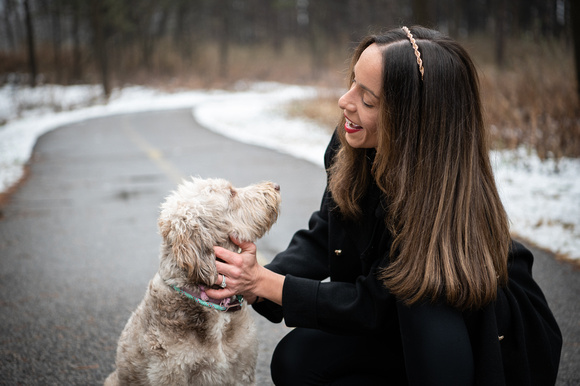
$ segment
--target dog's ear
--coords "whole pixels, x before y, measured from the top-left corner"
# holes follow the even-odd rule
[[[158,223],[161,235],[165,244],[169,247],[177,265],[186,271],[189,279],[196,283],[213,284],[217,276],[217,270],[215,266],[215,257],[213,247],[212,239],[203,226],[196,222],[194,217],[185,213],[176,213],[169,217],[161,216]]]

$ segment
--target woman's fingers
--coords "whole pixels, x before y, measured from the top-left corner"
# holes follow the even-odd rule
[[[256,247],[254,243],[249,241],[241,241],[237,239],[235,235],[230,235],[230,238],[233,243],[239,247],[240,247],[241,251],[240,253],[248,252],[254,254],[255,256],[256,248]]]
[[[215,299],[222,299],[230,297],[237,294],[234,290],[233,292],[231,288],[226,287],[225,289],[214,289],[210,288],[205,291],[208,296]],[[227,276],[226,279],[227,281]]]
[[[250,242],[242,242],[231,235],[231,239],[240,249],[239,253],[233,252],[222,247],[214,246],[214,251],[216,258],[216,267],[218,276],[215,284],[219,286],[224,283],[224,275],[225,277],[225,288],[215,288],[207,291],[208,296],[219,298],[223,298],[238,294],[244,293],[255,286],[255,270],[257,265],[256,256],[256,247],[254,243]]]
[[[237,253],[231,251],[221,247],[215,246],[214,247],[214,252],[217,258],[218,258],[229,264],[232,264],[237,258]]]
[[[227,280],[225,275],[223,274],[219,275],[218,273],[218,279],[217,284],[223,289],[225,289],[227,286]],[[220,278],[221,276],[221,280]]]
[[[216,259],[216,267],[218,274],[221,274],[227,277],[235,279],[239,279],[241,275],[244,268],[240,258],[238,257],[234,257],[228,256],[223,262]],[[217,277],[217,284],[221,283],[221,277]]]

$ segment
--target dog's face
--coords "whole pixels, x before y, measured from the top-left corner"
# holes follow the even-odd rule
[[[264,235],[277,220],[281,199],[278,185],[269,182],[265,182],[241,188],[235,188],[227,181],[220,179],[207,179],[193,178],[192,181],[184,181],[166,200],[162,205],[158,224],[163,241],[162,259],[167,258],[173,259],[177,266],[186,271],[191,282],[213,285],[217,275],[213,246],[233,246],[228,236],[232,235],[241,241],[254,241]]]

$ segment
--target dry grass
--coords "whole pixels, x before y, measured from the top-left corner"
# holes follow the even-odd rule
[[[340,119],[341,115],[341,111],[337,103],[340,96],[338,93],[327,92],[325,93],[321,93],[315,98],[291,101],[286,107],[287,114],[291,117],[298,117],[307,119],[315,122],[320,126],[328,128],[329,132],[334,130]]]
[[[238,80],[253,81],[273,81],[292,84],[302,84],[326,86],[343,84],[346,56],[347,52],[328,52],[325,59],[325,69],[314,69],[306,47],[299,43],[290,41],[278,46],[271,44],[258,45],[230,46],[227,58],[227,67],[223,68],[218,46],[214,44],[199,46],[194,51],[190,60],[184,60],[169,45],[163,46],[158,50],[149,69],[139,67],[140,57],[138,52],[132,53],[131,58],[124,63],[125,70],[116,79],[117,84],[129,83],[154,85],[170,90],[189,88],[213,88],[230,89]]]
[[[577,92],[572,51],[565,43],[553,41],[538,43],[522,40],[508,42],[510,57],[504,68],[499,69],[493,63],[493,46],[489,39],[474,39],[464,43],[474,58],[480,74],[482,99],[485,110],[485,118],[491,134],[493,147],[499,149],[511,149],[522,146],[535,150],[541,158],[580,157],[580,103]],[[335,127],[339,114],[337,107],[338,95],[322,95],[316,99],[292,102],[288,107],[289,115],[306,117],[330,128]]]
[[[510,59],[505,68],[499,69],[495,66],[484,62],[480,67],[480,77],[487,122],[490,127],[494,146],[498,148],[514,148],[520,146],[525,146],[536,150],[541,158],[580,157],[580,106],[574,73],[574,62],[571,48],[560,42],[544,42],[539,44],[523,41],[509,42],[510,50]]]

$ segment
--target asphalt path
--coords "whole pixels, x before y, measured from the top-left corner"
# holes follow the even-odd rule
[[[158,206],[183,177],[193,176],[226,178],[238,187],[268,179],[280,184],[283,200],[281,217],[269,234],[257,243],[262,258],[267,261],[286,247],[294,231],[305,226],[312,211],[318,207],[325,182],[324,171],[315,165],[271,150],[239,143],[210,132],[196,123],[189,108],[100,118],[69,125],[47,133],[38,140],[29,167],[29,175],[0,210],[0,385],[99,385],[114,368],[116,342],[128,318],[143,297],[148,282],[157,270],[160,239],[157,229]],[[551,254],[533,249],[536,259],[534,275],[544,290],[565,338],[558,385],[580,385],[580,272],[570,264],[556,261]],[[289,329],[282,324],[271,324],[252,311],[259,331],[260,345],[257,373],[257,385],[270,385],[269,360],[276,343]]]

